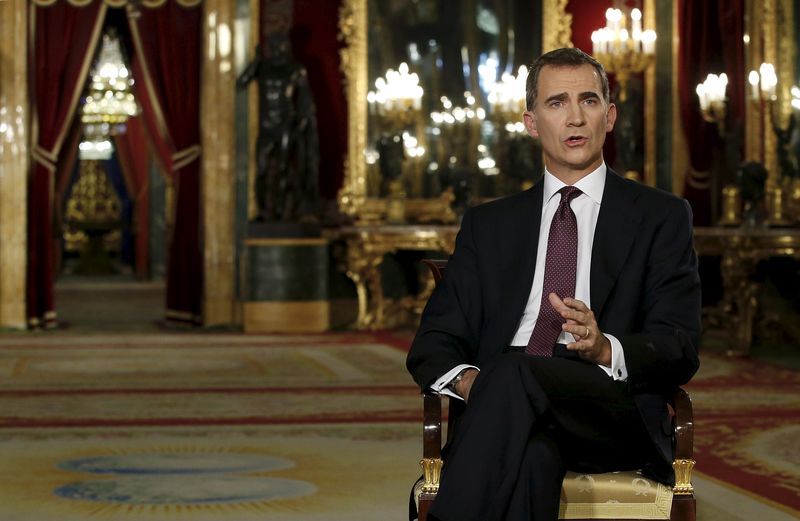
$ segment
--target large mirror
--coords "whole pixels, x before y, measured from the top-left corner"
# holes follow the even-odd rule
[[[344,187],[340,195],[340,208],[360,222],[420,223],[429,222],[454,222],[467,206],[524,189],[541,176],[541,156],[521,126],[521,114],[524,109],[524,82],[529,63],[545,49],[570,39],[558,33],[569,29],[568,17],[563,14],[563,3],[556,0],[346,0],[340,24],[347,46],[342,55],[348,86],[349,117],[349,147]],[[548,25],[544,20],[558,20]]]

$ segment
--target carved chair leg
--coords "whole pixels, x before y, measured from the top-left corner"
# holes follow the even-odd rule
[[[670,516],[670,521],[696,521],[696,501],[693,495],[675,495],[673,498]]]
[[[419,499],[418,514],[418,521],[426,521],[428,512],[429,509],[435,496],[430,496],[426,497],[426,494],[422,494]]]

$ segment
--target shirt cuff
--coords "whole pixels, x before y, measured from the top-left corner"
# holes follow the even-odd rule
[[[620,341],[612,335],[608,334],[604,334],[611,344],[611,368],[601,365],[599,365],[606,373],[616,381],[626,381],[628,376],[627,369],[624,356],[624,352]]]
[[[463,400],[459,395],[451,390],[448,386],[453,379],[462,371],[466,369],[472,368],[479,371],[479,369],[475,366],[467,364],[461,364],[446,373],[431,385],[431,390],[437,393]]]

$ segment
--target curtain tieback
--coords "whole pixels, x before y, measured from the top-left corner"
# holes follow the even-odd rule
[[[201,147],[198,145],[193,145],[175,153],[172,156],[172,163],[173,161],[172,170],[173,172],[177,171],[199,158],[201,151]]]
[[[56,165],[57,157],[50,152],[44,149],[40,146],[36,145],[33,149],[31,154],[34,160],[46,168],[51,172],[56,172]]]

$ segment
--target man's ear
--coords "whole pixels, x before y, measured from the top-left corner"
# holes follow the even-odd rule
[[[539,134],[537,128],[537,122],[536,117],[533,111],[525,111],[523,114],[523,121],[527,132],[530,136],[534,138],[538,138]]]
[[[612,131],[614,127],[617,116],[617,110],[615,104],[611,103],[609,106],[607,113],[606,131],[607,133]]]

